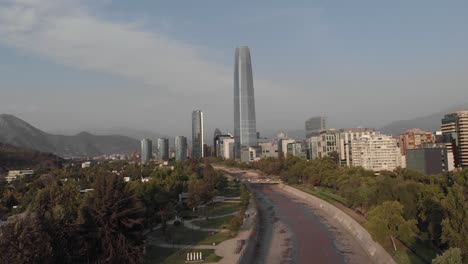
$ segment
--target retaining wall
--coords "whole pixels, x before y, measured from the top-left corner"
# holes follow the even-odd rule
[[[396,264],[394,260],[385,250],[381,245],[374,241],[369,233],[357,222],[351,217],[336,207],[331,204],[312,195],[281,183],[278,186],[286,192],[298,197],[306,201],[318,209],[323,211],[327,216],[336,220],[351,234],[373,260],[375,263]]]
[[[240,253],[241,255],[238,260],[238,264],[244,264],[252,263],[252,261],[255,257],[256,251],[256,245],[258,241],[259,237],[259,233],[260,215],[261,213],[257,206],[258,206],[256,195],[249,187],[251,186],[245,185],[249,190],[251,195],[251,199],[250,201],[255,209],[255,215],[251,217],[255,217],[254,221],[250,235],[248,239],[246,239],[245,244],[243,249]]]

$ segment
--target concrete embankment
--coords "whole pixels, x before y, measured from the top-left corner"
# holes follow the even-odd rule
[[[299,198],[315,209],[321,211],[328,217],[335,220],[341,224],[345,230],[349,232],[365,251],[374,262],[375,263],[395,264],[396,263],[392,257],[385,251],[381,245],[374,241],[369,233],[361,225],[348,215],[333,205],[314,196],[289,186],[284,184],[279,184],[278,187],[287,193]]]

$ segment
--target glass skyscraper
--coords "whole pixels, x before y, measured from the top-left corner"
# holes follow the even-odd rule
[[[186,137],[182,136],[177,136],[175,139],[175,155],[176,161],[181,161],[186,160],[187,154],[187,141]]]
[[[235,150],[235,159],[241,159],[241,154],[242,150],[248,150],[249,147],[257,147],[256,121],[254,91],[252,69],[250,52],[247,46],[237,47],[235,53],[234,85],[234,128]]]
[[[204,138],[203,117],[203,112],[199,110],[195,110],[197,111],[193,111],[192,116],[192,158],[199,158],[204,157],[204,147],[203,149],[204,142]]]
[[[151,160],[152,156],[152,141],[148,139],[144,139],[142,140],[141,141],[141,152],[140,156],[141,160],[142,163],[146,163]]]
[[[169,160],[169,139],[167,138],[160,138],[157,140],[158,154],[158,159],[166,161]]]

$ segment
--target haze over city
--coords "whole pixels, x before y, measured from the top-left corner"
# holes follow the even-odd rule
[[[182,1],[99,1],[8,0],[0,2],[0,113],[13,114],[48,132],[92,130],[119,127],[147,130],[169,135],[181,131],[190,135],[190,112],[200,108],[205,114],[206,132],[211,134],[215,127],[232,133],[233,50],[238,45],[248,45],[251,49],[257,113],[257,130],[270,132],[286,129],[303,129],[304,121],[312,115],[328,115],[329,127],[379,127],[395,120],[406,119],[440,111],[454,105],[465,103],[468,98],[467,80],[468,4],[463,1],[395,1],[378,4],[374,1],[355,1],[347,3],[316,1],[253,3],[249,1],[230,3],[215,1],[192,2]]]

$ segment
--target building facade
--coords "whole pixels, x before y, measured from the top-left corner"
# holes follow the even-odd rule
[[[298,157],[302,159],[309,159],[308,150],[308,144],[305,142],[295,142],[293,143],[289,143],[287,146],[288,153],[296,157]]]
[[[192,158],[200,158],[204,157],[204,125],[203,112],[199,110],[195,110],[197,111],[193,111],[192,116]]]
[[[258,144],[261,151],[260,157],[263,158],[273,157],[274,158],[278,158],[278,144],[274,142],[262,142]]]
[[[279,139],[278,140],[278,155],[283,155],[283,157],[287,157],[288,151],[288,144],[293,143],[295,143],[295,140],[293,139],[285,138],[281,138]]]
[[[427,175],[431,175],[438,174],[443,172],[448,171],[448,158],[446,146],[443,144],[428,143],[426,144],[422,144],[419,148],[411,149],[406,149],[406,168],[412,170],[417,171],[423,174]]]
[[[187,138],[183,136],[177,136],[175,139],[175,157],[176,161],[182,161],[186,160],[187,156]]]
[[[327,117],[323,116],[315,116],[317,117],[312,117],[308,119],[305,123],[305,127],[306,137],[307,139],[315,135],[316,135],[322,131],[327,130]]]
[[[422,144],[429,143],[434,143],[435,141],[435,135],[431,132],[425,131],[418,129],[410,129],[399,135],[399,145],[401,152],[402,155],[405,156],[408,149],[414,149],[419,148]]]
[[[359,139],[363,136],[374,135],[378,134],[374,129],[368,128],[348,128],[344,129],[340,129],[338,137],[340,141],[336,143],[340,146],[336,150],[339,154],[340,158],[340,162],[342,166],[348,166],[348,167],[352,165],[352,143],[355,139]]]
[[[376,135],[372,135],[362,136],[361,138],[353,140],[352,145],[352,166],[361,166],[367,169],[377,172],[384,170],[392,171],[396,168],[401,166],[401,154],[398,145],[397,140],[390,136],[380,134]]]
[[[150,161],[152,158],[152,141],[149,139],[145,139],[141,140],[141,151],[140,158],[142,163],[146,163]]]
[[[314,134],[308,139],[310,152],[310,159],[320,158],[328,156],[333,152],[340,152],[338,147],[339,143],[339,131],[334,129],[330,129],[328,130],[322,131],[317,134]]]
[[[234,82],[234,128],[235,150],[235,157],[242,160],[242,157],[248,157],[250,154],[249,147],[257,147],[256,118],[253,79],[252,68],[250,52],[248,47],[243,46],[236,48],[235,53]],[[243,155],[241,155],[242,151],[247,152]]]
[[[458,112],[452,113],[445,115],[442,120],[442,124],[441,128],[444,142],[446,143],[448,154],[453,156],[453,164],[448,164],[451,166],[459,169],[464,168],[468,168],[468,111],[460,111]]]
[[[225,149],[225,144],[226,140],[233,139],[235,138],[230,134],[228,134],[222,135],[224,134],[220,134],[216,136],[214,140],[214,153],[216,157],[224,157]],[[230,142],[229,140],[228,142]]]
[[[168,161],[169,159],[169,139],[167,138],[158,138],[157,141],[157,148],[158,158],[159,160]]]

